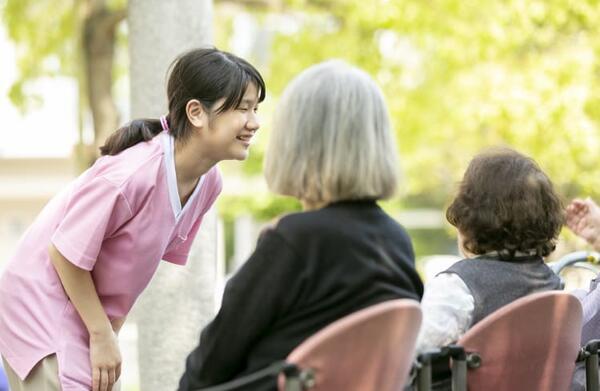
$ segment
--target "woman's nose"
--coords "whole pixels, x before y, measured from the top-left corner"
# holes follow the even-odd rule
[[[246,124],[246,127],[250,130],[257,131],[260,127],[260,121],[257,114],[255,113],[251,113]]]

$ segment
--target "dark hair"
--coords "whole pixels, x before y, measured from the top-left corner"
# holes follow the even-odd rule
[[[209,113],[212,108],[217,101],[224,98],[224,103],[213,112],[219,114],[238,106],[243,98],[247,88],[250,83],[255,85],[259,93],[259,102],[263,101],[266,95],[265,84],[259,72],[248,62],[230,53],[213,48],[201,48],[189,51],[181,55],[171,64],[167,88],[168,104],[169,112],[167,116],[170,132],[176,139],[185,140],[190,134],[186,111],[186,104],[193,99],[198,100]],[[136,119],[111,134],[100,149],[102,155],[114,155],[140,142],[150,140],[163,130],[159,119]]]
[[[457,195],[446,211],[446,219],[458,229],[463,237],[463,245],[466,250],[477,255],[498,251],[501,256],[514,257],[516,251],[527,252],[535,249],[538,256],[547,256],[555,249],[555,242],[564,221],[563,205],[550,180],[539,167],[534,160],[508,148],[495,148],[477,155],[470,163],[465,173]]]

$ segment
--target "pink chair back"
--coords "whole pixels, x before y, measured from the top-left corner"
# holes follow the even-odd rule
[[[572,294],[556,291],[549,291],[529,295],[501,308],[485,318],[468,331],[458,342],[468,352],[477,352],[482,359],[480,368],[468,370],[467,381],[469,391],[529,391],[533,390],[556,391],[567,391],[569,387],[580,345],[582,309],[579,301]]]
[[[400,391],[406,380],[413,361],[415,345],[421,322],[421,311],[418,303],[412,300],[402,299],[388,301],[363,309],[334,322],[306,340],[290,353],[286,361],[296,364],[302,369],[311,368],[315,375],[315,385],[310,391]],[[279,389],[284,391],[284,382],[280,376]]]

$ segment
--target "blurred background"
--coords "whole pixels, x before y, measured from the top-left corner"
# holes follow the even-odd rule
[[[218,200],[220,260],[226,273],[235,270],[252,249],[261,226],[279,214],[300,209],[294,200],[269,194],[261,174],[263,155],[268,138],[272,111],[285,84],[302,69],[328,58],[341,58],[365,69],[376,79],[386,95],[401,156],[403,179],[398,196],[382,205],[408,229],[413,240],[420,270],[425,277],[457,255],[454,230],[445,222],[444,212],[471,157],[486,146],[509,145],[535,158],[552,179],[566,201],[578,195],[600,199],[600,6],[599,0],[291,0],[214,0],[212,18],[213,42],[218,47],[250,60],[265,76],[269,96],[259,109],[263,123],[247,161],[221,163],[225,181],[224,193]],[[19,237],[49,198],[94,161],[96,148],[117,126],[130,120],[127,0],[0,0],[0,241],[0,269],[16,245]],[[565,230],[555,257],[570,251],[587,248]],[[135,371],[126,380],[126,390],[138,389]]]

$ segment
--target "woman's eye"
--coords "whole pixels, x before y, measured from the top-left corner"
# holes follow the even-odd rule
[[[243,111],[244,111],[244,112],[248,110],[248,108],[246,107],[238,107],[238,110]]]

